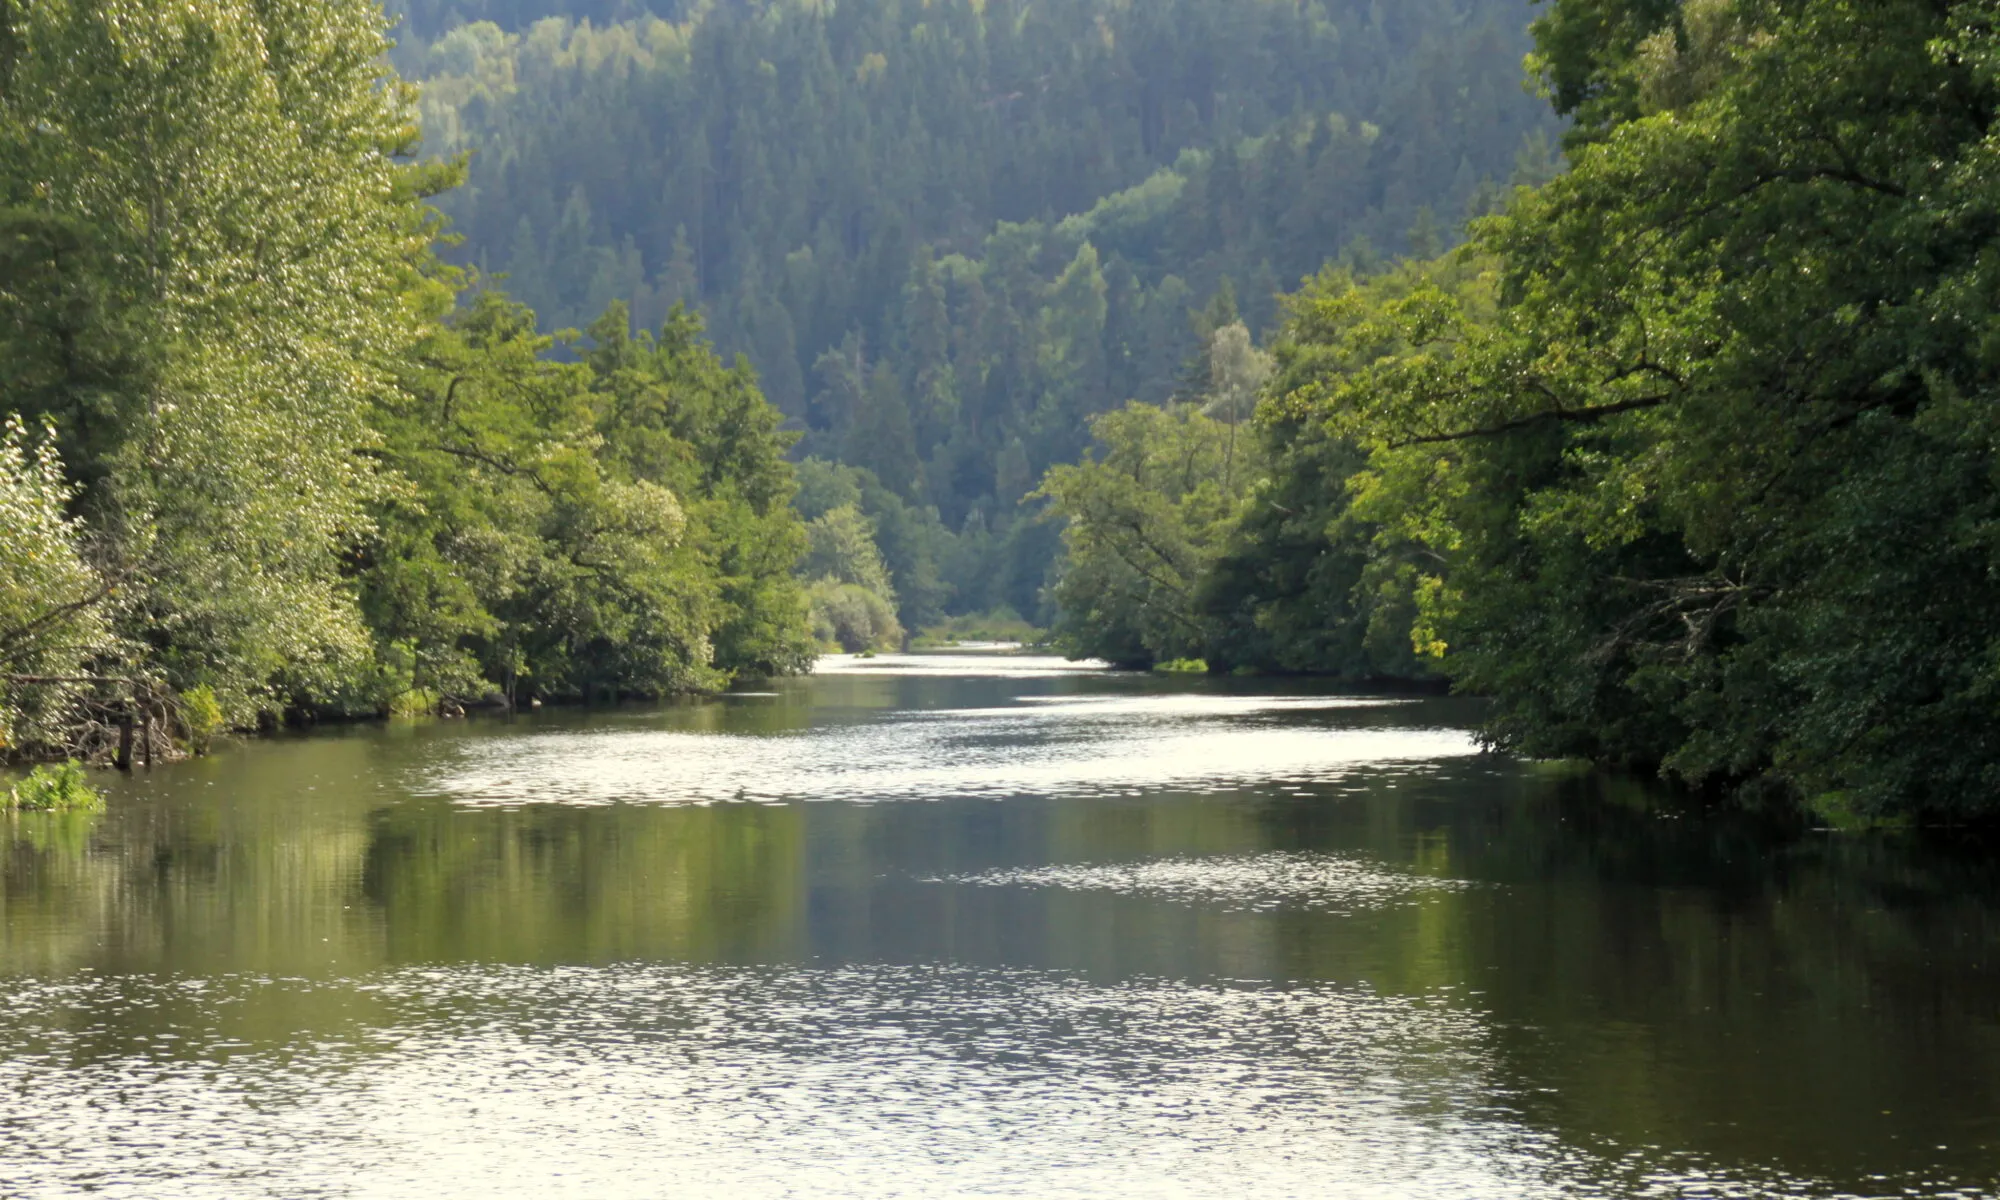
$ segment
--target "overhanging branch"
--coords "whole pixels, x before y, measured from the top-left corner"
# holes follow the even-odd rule
[[[1590,423],[1623,413],[1656,407],[1673,398],[1670,393],[1633,398],[1613,403],[1574,409],[1548,409],[1505,420],[1486,426],[1416,436],[1388,443],[1390,449],[1399,449],[1417,445],[1446,443],[1501,435],[1548,422],[1569,423]]]

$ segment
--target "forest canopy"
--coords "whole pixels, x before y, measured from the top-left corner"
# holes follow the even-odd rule
[[[1982,4],[1621,0],[1422,0],[1402,6],[1203,0],[684,5],[616,0],[422,0],[392,19],[367,0],[54,0],[0,11],[0,736],[9,750],[128,754],[230,725],[320,715],[699,689],[806,668],[821,648],[888,649],[950,618],[1045,621],[1062,647],[1113,661],[1453,685],[1489,698],[1493,745],[1660,772],[1689,786],[1864,820],[1987,813],[2000,778],[1996,370],[1996,29]]]

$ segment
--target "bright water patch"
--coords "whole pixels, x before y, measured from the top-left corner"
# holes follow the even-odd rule
[[[1521,1200],[1577,1196],[1758,1197],[1826,1195],[1803,1182],[1640,1163],[1622,1177],[1520,1123],[1493,1095],[1481,1019],[1446,999],[1384,995],[1364,987],[1277,988],[1161,980],[1099,987],[1060,973],[914,965],[805,970],[634,965],[603,968],[422,967],[329,984],[225,976],[199,986],[150,976],[23,984],[11,996],[0,1067],[0,1192],[41,1197],[615,1198],[942,1197],[1351,1197],[1375,1200]],[[328,1014],[314,1034],[288,1037],[264,1020],[283,1012]]]
[[[1072,721],[1082,718],[1111,718],[1121,721],[1148,718],[1212,718],[1265,716],[1369,709],[1391,709],[1412,705],[1417,701],[1377,697],[1234,695],[1195,693],[1117,696],[1091,695],[1026,695],[1013,698],[1019,708],[933,710],[932,716],[977,716],[987,719],[1057,720]]]
[[[1418,900],[1427,895],[1472,886],[1461,880],[1397,871],[1358,857],[1296,852],[1273,852],[1253,855],[1171,858],[1129,863],[1077,864],[1005,869],[930,878],[929,882],[995,887],[1053,888],[1071,891],[1128,894],[1233,911],[1301,910],[1344,914]]]
[[[903,676],[937,678],[1041,678],[1099,675],[1109,672],[1109,664],[1096,659],[1072,660],[1052,655],[1014,652],[995,646],[946,653],[858,655],[842,654],[821,656],[814,668],[815,676],[846,675]]]
[[[1398,701],[1198,695],[1033,698],[1007,707],[903,712],[884,720],[763,736],[616,728],[583,733],[541,733],[468,742],[457,760],[424,781],[423,790],[475,805],[650,803],[927,800],[961,796],[1092,796],[1167,788],[1201,791],[1237,790],[1281,779],[1294,783],[1334,780],[1361,767],[1430,764],[1479,752],[1477,742],[1463,729],[1302,723],[1274,718],[1323,710],[1396,708]]]

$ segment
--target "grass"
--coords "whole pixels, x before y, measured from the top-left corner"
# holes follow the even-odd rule
[[[1191,674],[1206,673],[1208,669],[1207,663],[1201,658],[1181,658],[1156,663],[1152,668],[1152,672],[1167,674]]]

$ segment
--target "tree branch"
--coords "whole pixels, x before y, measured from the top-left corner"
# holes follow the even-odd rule
[[[90,594],[78,600],[54,608],[13,629],[0,632],[0,653],[12,646],[25,639],[37,629],[75,613],[83,611],[100,603],[111,595],[123,581],[124,577],[121,573],[106,580],[102,586]]]
[[[1632,398],[1628,400],[1576,409],[1554,409],[1541,411],[1476,428],[1415,436],[1388,444],[1390,449],[1399,449],[1417,445],[1444,443],[1496,436],[1550,421],[1576,423],[1594,422],[1619,414],[1658,406],[1672,398],[1670,393]]]

